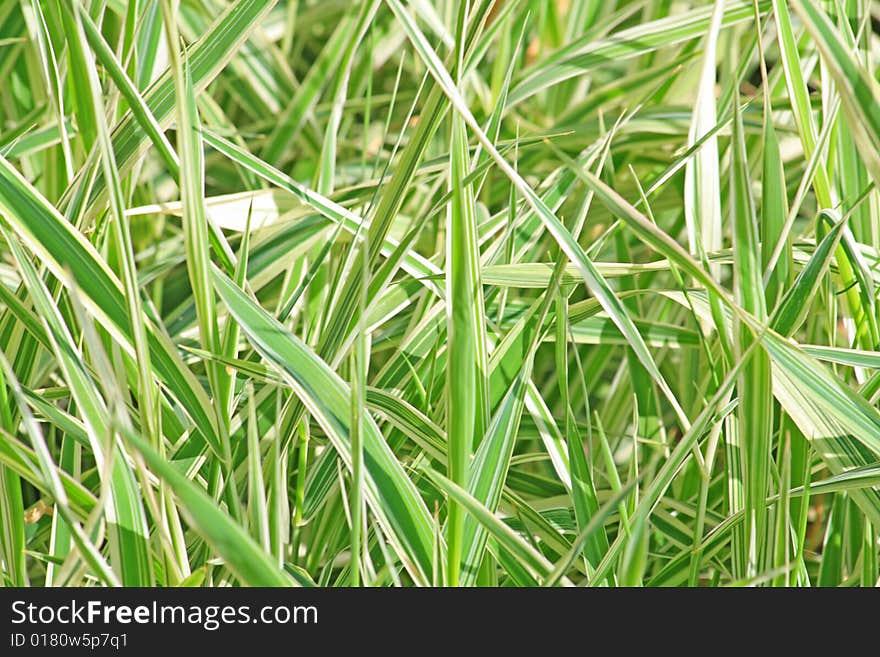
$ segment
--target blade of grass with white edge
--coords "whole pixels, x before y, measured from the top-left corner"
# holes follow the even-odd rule
[[[68,38],[66,51],[69,79],[72,83],[73,107],[77,113],[77,125],[78,135],[86,151],[91,151],[96,139],[96,128],[90,111],[91,103],[88,82],[86,78],[86,42],[76,38]],[[75,35],[77,31],[75,17],[75,6],[71,12],[62,7],[61,16],[63,29],[71,35]]]
[[[55,514],[52,519],[52,523],[49,547],[49,553],[60,558],[66,558],[72,547],[72,534],[70,529],[62,518],[60,514]],[[63,436],[59,461],[59,468],[65,472],[75,471],[79,465],[78,449],[76,444],[70,436]],[[46,587],[57,586],[56,578],[60,565],[55,563],[49,563],[46,569]]]
[[[187,59],[191,72],[195,94],[200,93],[211,83],[235,55],[238,49],[259,26],[261,21],[279,0],[241,0],[229,5],[197,42],[190,46]],[[132,112],[128,112],[113,128],[112,136],[114,155],[120,172],[127,172],[149,147],[151,142],[140,123]],[[174,82],[170,71],[165,71],[143,95],[144,101],[161,128],[167,128],[173,120],[176,108],[175,103]],[[107,181],[100,174],[92,187],[89,198],[93,200],[105,193]],[[88,182],[83,178],[82,184]]]
[[[22,9],[25,19],[34,35],[45,82],[47,93],[53,112],[60,137],[61,152],[64,174],[61,184],[66,184],[73,176],[73,157],[65,119],[64,96],[58,64],[52,37],[42,8],[39,3],[32,2],[30,7],[26,4],[22,3]]]
[[[252,536],[266,553],[271,551],[268,507],[265,492],[260,443],[258,432],[257,418],[252,385],[248,384],[246,388],[248,421],[247,428],[247,434],[248,448],[247,452],[248,470],[248,495]]]
[[[824,214],[834,221],[834,225],[816,247],[807,263],[803,267],[791,287],[779,303],[772,316],[771,324],[776,331],[786,337],[792,336],[807,318],[813,301],[818,293],[825,274],[829,270],[842,237],[847,218],[841,219],[835,210],[823,210],[820,215]]]
[[[745,563],[745,577],[756,577],[767,553],[767,518],[765,501],[770,486],[773,425],[773,398],[770,359],[760,345],[742,372],[737,384],[738,405],[736,430],[740,432],[738,443],[741,450],[742,471],[733,475],[742,477],[746,515],[745,554],[734,556],[734,564]],[[757,218],[748,169],[746,146],[738,93],[733,101],[734,113],[730,175],[730,207],[733,230],[734,276],[735,298],[745,312],[749,313],[760,323],[766,322],[766,304],[764,294],[761,246],[758,236]],[[741,358],[754,339],[751,327],[738,321],[734,332],[736,356]]]
[[[789,286],[792,267],[791,239],[787,236],[783,236],[788,209],[788,203],[783,164],[773,113],[771,86],[768,73],[764,46],[763,31],[757,0],[754,0],[755,20],[763,95],[763,112],[762,149],[760,235],[762,262],[766,287],[765,300],[768,311],[774,307]],[[782,243],[781,253],[771,267],[774,247],[781,239]]]
[[[720,199],[720,181],[717,137],[713,133],[685,165],[685,183],[684,208],[690,251],[701,260],[705,254],[718,251],[722,244],[722,223]],[[716,0],[708,33],[703,46],[703,59],[694,109],[687,144],[689,148],[706,136],[717,123],[715,98],[716,92],[716,51],[725,4],[724,0]],[[711,272],[716,278],[720,278],[720,265],[712,265]]]
[[[856,55],[847,48],[843,39],[826,14],[816,8],[811,0],[794,0],[792,4],[815,42],[836,86],[836,91],[840,95],[845,115],[849,120],[846,126],[853,132],[853,140],[864,163],[875,182],[880,184],[880,87],[874,77],[859,61]]]
[[[141,430],[153,445],[159,446],[161,442],[158,425],[159,408],[158,403],[159,389],[154,381],[149,346],[147,339],[146,321],[138,283],[130,223],[124,213],[125,204],[120,177],[106,120],[106,111],[103,103],[101,86],[94,59],[89,56],[86,60],[87,71],[85,76],[89,81],[92,103],[92,111],[97,132],[97,140],[103,173],[107,182],[109,200],[111,233],[118,259],[118,268],[121,272],[126,310],[138,373],[139,415]],[[79,5],[76,20],[78,39],[86,42],[80,17],[86,11]]]
[[[707,403],[690,428],[659,467],[652,481],[641,491],[638,504],[631,514],[631,534],[638,539],[640,533],[645,531],[648,520],[675,477],[681,470],[692,455],[696,453],[695,447],[708,435],[713,426],[724,420],[734,409],[736,402],[724,404],[743,365],[754,350],[754,344],[751,351],[734,364],[721,383],[713,396]],[[610,547],[602,563],[598,566],[591,582],[601,582],[618,558],[624,563],[634,561],[636,557],[643,558],[644,546],[640,540],[633,540],[622,531]]]
[[[351,38],[346,46],[338,68],[332,96],[332,108],[321,146],[320,167],[318,173],[318,189],[321,193],[328,194],[334,190],[338,150],[338,133],[349,86],[354,56],[376,13],[381,4],[381,0],[371,0],[361,5]]]
[[[178,48],[180,39],[177,24],[177,14],[179,7],[177,0],[163,0],[162,13],[176,100],[177,146],[180,162],[178,182],[182,199],[182,219],[186,267],[195,308],[201,347],[213,353],[221,352],[221,344],[215,307],[215,297],[211,281],[208,224],[204,206],[204,159],[200,123],[196,107],[195,94],[189,60],[185,62]],[[235,477],[229,474],[233,466],[229,433],[229,419],[226,408],[232,377],[224,368],[210,361],[206,366],[214,412],[218,420],[222,465],[226,479],[224,489],[230,500],[228,507],[233,518],[238,518],[237,489]]]
[[[12,586],[27,586],[28,580],[25,552],[25,528],[21,478],[14,470],[5,465],[0,465],[0,524],[3,528],[0,532],[0,545],[4,566],[5,577]],[[0,381],[0,427],[7,432],[14,431],[13,419],[5,382]]]
[[[179,167],[179,160],[171,145],[143,97],[125,71],[92,19],[88,14],[80,13],[85,35],[96,57],[112,79],[116,87],[127,102],[133,117],[139,124],[162,159],[170,174],[176,177]],[[62,5],[63,11],[68,11],[67,7]]]
[[[477,235],[473,189],[464,182],[469,162],[465,127],[460,115],[454,114],[451,122],[449,190],[451,194],[446,233],[446,305],[448,342],[446,394],[447,404],[448,473],[451,480],[462,488],[467,485],[468,469],[473,449],[484,431],[488,412],[488,359],[486,347],[484,305],[480,272],[480,252]],[[449,585],[457,587],[462,566],[464,519],[463,510],[454,500],[450,500],[447,525],[447,577]],[[464,40],[469,1],[459,3],[456,33],[460,36],[455,45],[455,73],[461,85],[464,61]]]
[[[530,351],[526,356],[522,368],[499,405],[473,459],[469,464],[466,491],[490,510],[496,509],[501,497],[514,449],[516,436],[523,410],[527,383],[531,377],[534,350],[539,343],[538,337],[542,323],[539,319],[533,328],[534,334]],[[474,518],[467,516],[462,529],[462,570],[460,584],[469,587],[475,583],[485,547],[486,533]]]
[[[804,151],[805,158],[809,159],[816,148],[817,134],[808,87],[804,79],[796,39],[791,21],[791,17],[785,0],[773,0],[773,10],[782,65],[792,111]],[[834,207],[825,163],[821,162],[816,172],[814,183],[817,199],[824,208]]]
[[[813,186],[819,209],[834,209],[837,201],[834,196],[824,155],[817,143],[817,130],[808,87],[803,75],[800,57],[787,3],[783,0],[773,0],[773,11],[777,32],[777,39],[782,57],[781,61],[793,115],[806,159],[817,158],[817,165],[813,179]],[[866,327],[867,313],[860,298],[858,287],[851,284],[855,280],[851,266],[842,249],[838,248],[836,254],[841,286],[846,289],[845,298],[855,323],[855,330],[862,347],[867,348],[876,347],[870,341]],[[805,14],[806,8],[794,3],[795,8],[799,10],[809,31],[811,25],[810,14]]]

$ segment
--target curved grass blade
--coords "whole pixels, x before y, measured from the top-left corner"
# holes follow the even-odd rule
[[[350,468],[350,388],[315,353],[249,298],[215,267],[213,284],[224,303],[252,344],[270,363],[279,368],[310,413],[321,425],[344,463]],[[431,518],[423,501],[371,418],[364,417],[365,497],[373,513],[404,560],[404,564],[414,577],[428,582],[432,570],[433,531]]]

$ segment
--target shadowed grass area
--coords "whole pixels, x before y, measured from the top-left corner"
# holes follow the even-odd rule
[[[880,519],[880,194],[880,101],[878,11],[869,0],[566,1],[486,0],[138,0],[31,2],[0,3],[0,555],[0,584],[43,586],[414,586],[876,586]]]

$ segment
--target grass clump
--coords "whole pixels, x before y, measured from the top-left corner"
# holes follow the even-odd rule
[[[326,1],[62,0],[56,3],[6,2],[0,8],[0,275],[0,582],[11,585],[875,586],[880,518],[880,315],[876,293],[880,252],[880,95],[875,8],[868,1],[732,0],[725,2]]]

